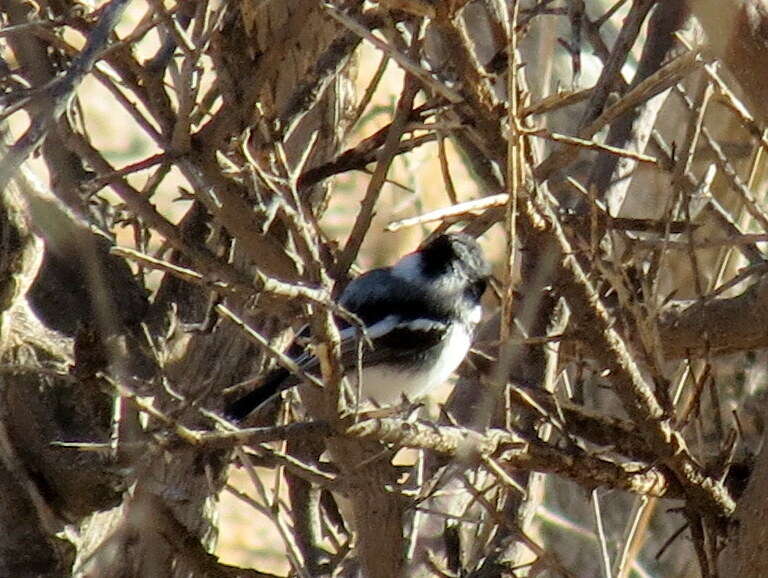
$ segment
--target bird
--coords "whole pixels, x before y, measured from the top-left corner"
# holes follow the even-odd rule
[[[477,240],[465,233],[445,233],[436,237],[390,266],[371,270],[351,281],[341,293],[338,303],[362,322],[365,332],[341,318],[336,318],[341,340],[341,361],[352,390],[360,392],[360,401],[370,402],[379,407],[398,403],[404,399],[415,400],[447,380],[468,353],[477,327],[482,317],[481,300],[490,278],[490,267]],[[302,380],[281,366],[269,372],[259,386],[230,404],[224,415],[238,423],[284,390],[299,385]],[[306,373],[319,374],[319,361],[311,352],[294,344],[287,353]],[[308,329],[298,334],[306,341]]]

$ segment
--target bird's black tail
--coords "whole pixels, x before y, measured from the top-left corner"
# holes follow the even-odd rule
[[[236,422],[242,421],[252,412],[261,406],[282,391],[294,384],[286,384],[290,374],[285,368],[279,368],[270,373],[263,384],[228,405],[225,409],[225,416],[229,419]]]

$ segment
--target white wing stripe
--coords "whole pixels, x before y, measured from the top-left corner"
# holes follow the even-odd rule
[[[366,328],[367,335],[372,340],[382,337],[394,330],[405,329],[417,332],[427,332],[437,330],[448,331],[449,324],[437,320],[425,318],[406,321],[402,322],[398,316],[394,315],[390,315],[378,322]],[[340,331],[340,337],[343,342],[356,338],[358,329],[354,327],[350,327]]]

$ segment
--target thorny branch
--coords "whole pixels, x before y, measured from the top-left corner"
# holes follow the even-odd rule
[[[64,75],[51,81],[48,86],[41,89],[33,98],[46,101],[50,101],[37,116],[33,118],[28,129],[6,153],[0,162],[0,190],[5,190],[18,169],[42,141],[55,122],[65,111],[69,105],[76,89],[100,57],[109,40],[110,35],[128,4],[128,0],[111,0],[102,10],[101,16],[98,24],[91,33],[83,50]]]
[[[528,471],[547,475],[542,511],[556,499],[561,480],[643,496],[617,556],[617,577],[642,560],[638,545],[642,511],[662,527],[671,515],[652,509],[660,498],[682,500],[696,548],[675,545],[690,560],[694,551],[706,576],[714,576],[723,521],[735,508],[729,472],[757,434],[748,427],[755,404],[748,387],[750,361],[722,361],[721,353],[746,353],[767,348],[768,287],[762,249],[768,225],[761,192],[765,188],[764,94],[750,55],[763,54],[755,36],[766,14],[734,11],[733,26],[743,33],[728,51],[711,39],[693,47],[687,35],[688,2],[618,1],[608,8],[597,2],[574,2],[566,9],[545,0],[524,9],[516,3],[389,1],[364,10],[357,2],[328,2],[278,13],[283,4],[150,1],[132,24],[115,33],[129,2],[112,0],[94,13],[56,12],[55,2],[27,21],[0,28],[0,42],[32,34],[40,49],[32,59],[3,50],[4,121],[29,114],[29,126],[0,160],[0,191],[46,140],[63,143],[60,151],[42,149],[54,192],[69,208],[100,212],[92,227],[121,238],[111,255],[139,267],[141,288],[153,295],[154,311],[143,321],[141,346],[108,347],[148,351],[159,372],[141,377],[102,362],[82,333],[75,340],[75,366],[68,385],[87,375],[115,400],[114,440],[58,440],[58,449],[101,452],[106,456],[138,456],[128,467],[139,490],[123,503],[130,521],[117,536],[128,543],[148,506],[161,514],[149,530],[179,536],[185,546],[171,555],[185,559],[192,573],[235,573],[205,552],[207,528],[172,500],[147,489],[157,477],[164,453],[175,453],[186,472],[204,472],[189,504],[223,489],[224,459],[210,457],[248,444],[249,454],[236,449],[259,498],[232,489],[278,528],[294,572],[352,572],[353,545],[372,559],[483,576],[489,566],[509,558],[519,565],[548,563],[552,556],[579,563],[565,523],[556,529],[557,539],[525,538],[523,502],[537,499]],[[440,423],[371,414],[348,417],[340,393],[342,375],[334,319],[345,316],[330,297],[357,263],[390,262],[401,251],[393,237],[381,237],[375,217],[385,217],[391,231],[433,226],[487,233],[483,239],[493,257],[508,249],[506,273],[486,300],[487,321],[461,379],[472,382],[472,408],[490,408],[480,427],[451,407]],[[235,384],[256,384],[275,361],[312,386],[309,420],[286,409],[279,424],[234,428],[220,417],[222,391]],[[118,161],[93,133],[89,95],[78,89],[92,75],[112,107],[120,108],[142,152]],[[284,470],[306,485],[307,497],[320,488],[345,494],[358,504],[356,521],[341,529],[327,504],[317,510],[284,502]],[[309,375],[283,352],[284,335],[306,316],[312,328],[323,377]],[[367,50],[375,53],[376,69],[357,107],[342,103],[343,83]],[[532,383],[528,373],[499,375],[499,368],[524,367],[504,358],[510,344],[549,354],[550,366]],[[611,570],[605,525],[626,523],[571,495],[562,506],[582,525],[597,511],[604,571]],[[401,172],[400,159],[440,157],[438,174],[449,192],[451,207],[424,191],[427,169]],[[522,287],[539,287],[552,306],[528,324]],[[10,428],[3,427],[4,457],[17,471],[24,458]],[[453,489],[449,466],[466,471],[466,487],[449,505],[439,502]],[[419,561],[411,545],[406,556],[401,527],[411,527],[411,544],[429,544],[429,561]],[[690,3],[705,32],[712,33],[711,2]],[[391,459],[404,447],[428,456],[418,468]],[[551,267],[517,258],[529,251],[550,252]],[[275,487],[266,488],[253,463],[277,471]],[[284,449],[316,443],[317,462]],[[29,66],[46,58],[50,80],[40,83]],[[181,219],[164,200],[175,195],[186,205]],[[408,180],[409,194],[389,190],[389,180]],[[197,334],[186,330],[203,309],[207,320]],[[353,109],[354,137],[347,135],[342,113]],[[144,283],[150,274],[164,275],[159,288]],[[352,181],[360,206],[342,188]],[[47,496],[36,487],[27,492],[39,502]],[[596,567],[581,566],[575,575],[592,575]],[[82,34],[82,49],[64,31]],[[323,443],[335,463],[323,463]]]

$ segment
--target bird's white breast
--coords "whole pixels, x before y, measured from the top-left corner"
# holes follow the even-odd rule
[[[364,368],[362,375],[361,399],[370,400],[379,405],[395,404],[401,401],[403,395],[412,400],[424,395],[437,386],[445,382],[460,364],[466,355],[471,344],[471,336],[462,324],[454,323],[449,329],[437,355],[433,358],[433,362],[420,366],[399,370],[390,365],[380,365]],[[356,388],[356,377],[351,375],[351,385]]]

